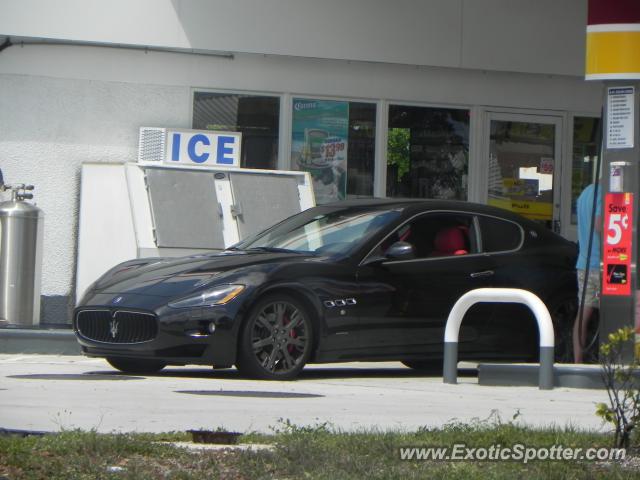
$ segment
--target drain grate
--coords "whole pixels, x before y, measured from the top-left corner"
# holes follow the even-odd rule
[[[209,391],[205,390],[181,390],[174,393],[179,393],[195,395],[224,396],[235,397],[258,398],[319,398],[324,397],[324,395],[305,393],[283,392],[243,391],[217,390]]]
[[[221,431],[199,430],[188,430],[186,431],[192,435],[192,439],[194,443],[213,444],[224,444],[226,445],[237,444],[239,439],[242,434],[238,432]]]

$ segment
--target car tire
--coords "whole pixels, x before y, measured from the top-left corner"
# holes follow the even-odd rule
[[[145,359],[122,358],[114,357],[107,357],[106,360],[110,365],[119,370],[126,373],[147,374],[156,373],[164,368],[167,364],[159,360]]]
[[[577,311],[577,297],[573,294],[565,294],[552,299],[548,305],[548,310],[552,320],[554,330],[555,352],[554,359],[556,363],[573,363],[573,327]]]
[[[291,380],[298,376],[311,355],[314,337],[312,321],[307,309],[297,299],[285,294],[277,294],[262,298],[250,311],[241,331],[236,366],[241,373],[252,378],[268,380]]]
[[[443,360],[408,360],[406,361],[401,361],[404,365],[412,369],[423,372],[436,372],[441,373],[443,368]]]

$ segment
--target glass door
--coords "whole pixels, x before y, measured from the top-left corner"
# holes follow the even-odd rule
[[[488,112],[485,124],[485,153],[487,177],[487,203],[522,215],[543,224],[548,228],[560,233],[560,191],[561,151],[560,144],[562,117]]]

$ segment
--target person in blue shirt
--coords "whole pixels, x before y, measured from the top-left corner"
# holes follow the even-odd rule
[[[595,309],[599,309],[600,275],[601,241],[601,226],[602,204],[600,190],[596,203],[592,244],[589,258],[587,258],[595,189],[595,184],[590,184],[581,193],[577,201],[577,219],[579,254],[576,264],[578,287],[578,302],[582,301],[585,274],[588,269],[582,318],[578,313],[575,320],[573,330],[573,346],[575,363],[583,363],[583,351],[587,338],[587,327]]]

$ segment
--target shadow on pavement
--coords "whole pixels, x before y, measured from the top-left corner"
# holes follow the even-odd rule
[[[33,380],[81,380],[85,381],[106,380],[112,381],[113,380],[143,380],[145,377],[135,376],[131,376],[116,372],[107,372],[101,373],[95,372],[88,372],[83,374],[35,374],[13,375],[8,376],[5,378]]]
[[[295,381],[331,379],[388,378],[442,378],[442,370],[424,371],[419,371],[406,368],[358,368],[340,367],[336,368],[326,367],[315,367],[304,369]],[[160,372],[146,375],[144,377],[163,378],[201,378],[227,380],[254,380],[243,376],[234,368],[218,370],[204,368],[184,369],[186,368],[174,369],[168,367]],[[458,369],[458,377],[477,377],[477,369]],[[96,371],[85,374],[108,376],[125,375],[115,371]]]
[[[282,392],[269,391],[265,392],[259,391],[242,391],[220,390],[213,390],[209,391],[205,390],[186,390],[182,391],[175,391],[175,393],[179,393],[196,395],[219,396],[239,397],[248,398],[321,398],[325,395],[306,393]]]

